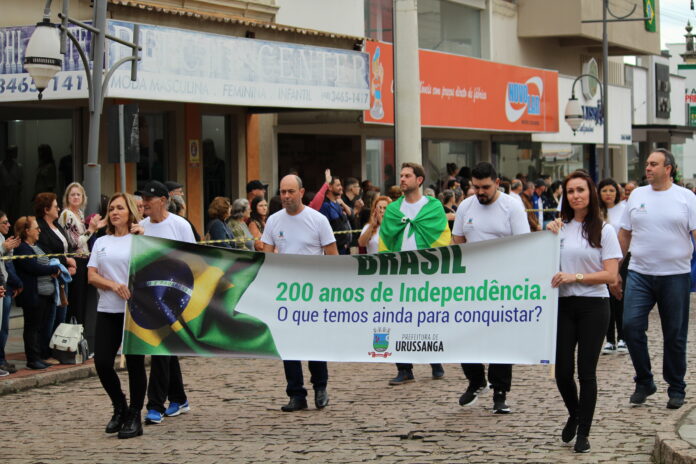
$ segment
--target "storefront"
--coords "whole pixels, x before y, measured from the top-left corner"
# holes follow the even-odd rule
[[[245,195],[244,186],[249,178],[261,178],[259,165],[265,163],[259,142],[258,112],[315,109],[338,111],[367,109],[369,97],[367,54],[358,51],[219,35],[160,26],[141,25],[142,60],[139,65],[137,81],[131,82],[129,66],[117,69],[108,84],[101,130],[100,154],[102,194],[111,194],[120,186],[119,171],[108,145],[119,133],[113,131],[112,106],[124,103],[138,103],[138,124],[134,143],[138,144],[136,156],[127,159],[126,188],[132,192],[149,179],[175,180],[185,185],[190,220],[198,227],[202,227],[208,203],[218,194],[235,198]],[[4,51],[0,67],[0,160],[9,160],[7,147],[17,146],[17,158],[7,162],[21,164],[21,181],[12,186],[21,200],[14,215],[31,211],[30,202],[37,189],[53,191],[61,196],[69,180],[82,180],[82,165],[85,161],[88,114],[85,74],[75,48],[69,48],[61,70],[50,83],[40,103],[29,74],[21,72],[24,51],[34,26],[3,28],[0,32],[0,48]],[[109,19],[108,33],[131,41],[133,23]],[[111,66],[129,51],[112,42],[107,49],[107,63]],[[37,152],[46,150],[49,145],[52,160],[43,154],[45,168],[38,167]],[[85,46],[89,48],[90,34],[80,34]],[[50,173],[47,180],[37,178],[38,171]]]
[[[617,176],[617,181],[625,181],[621,178],[623,169],[619,164],[625,165],[625,155],[628,146],[632,143],[631,120],[631,88],[608,85],[609,123],[610,173],[603,173],[603,136],[605,120],[601,106],[600,89],[595,81],[586,81],[584,77],[575,84],[575,96],[582,104],[584,120],[575,133],[566,122],[561,122],[557,133],[532,134],[532,142],[528,147],[528,157],[518,164],[523,171],[526,164],[527,172],[549,174],[555,179],[561,179],[574,170],[581,168],[587,170],[596,181],[607,176]],[[565,107],[572,94],[572,85],[575,78],[560,76],[558,83],[558,111],[562,116],[565,112]]]

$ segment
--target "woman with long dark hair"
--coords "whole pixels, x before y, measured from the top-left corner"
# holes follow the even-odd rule
[[[251,202],[251,210],[248,227],[252,235],[256,240],[254,244],[256,251],[263,251],[263,242],[260,240],[264,230],[268,211],[268,203],[263,195],[258,195]]]
[[[574,448],[575,452],[584,453],[590,450],[589,435],[595,408],[597,393],[596,368],[609,320],[609,293],[606,284],[613,284],[617,278],[618,262],[622,255],[615,231],[602,220],[596,188],[592,180],[586,172],[578,170],[570,174],[564,181],[561,217],[548,224],[547,228],[561,236],[560,271],[552,277],[552,286],[559,289],[556,353],[556,383],[569,414],[568,419],[562,431],[562,440],[567,443],[577,436]],[[577,350],[577,369],[580,388],[579,392],[574,378],[576,346]]]
[[[615,229],[617,236],[620,228],[620,222],[627,204],[621,201],[621,195],[619,186],[613,179],[608,178],[601,181],[598,185],[599,204],[604,220],[611,225]],[[627,352],[627,347],[623,335],[623,299],[610,294],[610,316],[609,325],[606,337],[606,342],[602,351],[605,354],[610,354],[618,352]],[[619,272],[622,277],[625,283],[628,263],[628,258],[624,260]]]
[[[120,380],[114,368],[116,355],[121,345],[126,301],[130,296],[128,285],[128,274],[132,236],[130,232],[131,226],[138,223],[139,217],[134,201],[129,194],[117,193],[111,197],[107,210],[106,234],[96,240],[93,252],[87,265],[89,283],[98,289],[99,299],[97,311],[95,355],[95,367],[102,385],[109,396],[113,406],[113,416],[105,428],[105,433],[118,433],[118,438],[131,438],[143,434],[141,415],[146,391],[147,380],[143,355],[125,355],[129,379],[130,407],[121,388]]]

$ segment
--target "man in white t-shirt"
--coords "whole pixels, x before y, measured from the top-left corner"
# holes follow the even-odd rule
[[[645,171],[649,185],[636,188],[630,195],[622,218],[619,239],[624,256],[628,250],[631,254],[627,277],[623,324],[624,335],[635,370],[635,391],[630,398],[631,405],[640,405],[657,390],[653,378],[648,350],[646,333],[649,314],[653,306],[657,303],[664,339],[663,378],[669,384],[667,409],[678,409],[683,405],[685,396],[686,349],[689,313],[691,259],[693,248],[690,235],[696,236],[696,196],[688,190],[674,184],[676,165],[673,155],[665,149],[656,149],[648,157]]]
[[[172,417],[188,412],[190,408],[184,388],[178,356],[152,356],[150,376],[148,383],[148,402],[146,407],[148,411],[145,420],[145,424],[160,424],[165,416]],[[186,242],[195,244],[195,240],[191,226],[186,220],[179,216],[168,212],[169,192],[165,185],[157,181],[149,181],[141,191],[135,193],[143,198],[144,213],[148,216],[139,223],[143,235]],[[165,408],[167,397],[170,403],[169,407]]]
[[[403,163],[400,174],[400,188],[404,196],[388,205],[379,230],[380,240],[379,251],[407,251],[438,246],[448,245],[450,240],[449,227],[445,212],[439,200],[428,196],[423,196],[420,190],[425,178],[425,172],[423,167],[416,163]],[[389,380],[389,385],[395,386],[414,381],[413,367],[412,363],[397,363],[397,376]],[[444,378],[444,369],[441,363],[431,363],[432,379],[440,379]],[[418,226],[411,231],[412,224],[417,222]]]
[[[499,191],[499,179],[493,165],[487,162],[480,162],[472,170],[472,184],[477,194],[462,202],[458,208],[452,233],[454,244],[472,243],[515,235],[530,233],[530,228],[525,211],[514,198]],[[512,364],[489,364],[487,382],[484,364],[462,363],[462,369],[469,382],[468,387],[459,400],[459,405],[466,406],[474,404],[479,394],[487,390],[489,381],[493,389],[493,412],[499,414],[509,413],[510,409],[506,403],[506,393],[511,390]]]
[[[283,208],[268,218],[261,240],[263,244],[263,251],[267,253],[316,255],[338,255],[336,240],[328,220],[325,216],[313,209],[305,206],[301,202],[304,192],[301,179],[295,175],[287,175],[280,181],[280,195]],[[290,399],[287,405],[280,407],[283,412],[291,412],[307,409],[307,392],[304,386],[301,361],[297,360],[283,360],[287,384],[286,392]],[[328,405],[327,385],[328,381],[328,367],[326,361],[309,361],[308,365],[315,394],[315,407],[321,409]]]

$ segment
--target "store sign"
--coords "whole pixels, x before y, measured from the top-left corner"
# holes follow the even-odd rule
[[[440,127],[463,128],[520,132],[557,132],[559,119],[557,95],[558,72],[502,64],[468,57],[424,50],[419,50],[421,88],[421,125],[428,127]],[[366,46],[370,57],[370,109],[363,114],[365,123],[394,124],[393,56],[391,44],[369,41]]]
[[[545,133],[536,133],[532,135],[532,140],[536,142],[581,143],[603,144],[603,135],[605,120],[599,92],[591,99],[586,99],[578,90],[579,83],[577,82],[575,96],[580,99],[583,111],[583,122],[574,134],[565,120],[560,122],[557,133],[553,134]],[[616,145],[626,145],[631,144],[632,138],[631,115],[631,89],[609,85],[608,99],[610,111],[608,112],[609,120],[609,143]],[[574,79],[565,77],[559,77],[558,84],[558,114],[564,115],[566,105],[571,96],[571,89]]]
[[[368,55],[361,52],[225,36],[142,24],[141,29],[142,60],[139,65],[137,82],[130,81],[130,65],[119,67],[109,82],[106,97],[253,106],[365,110],[369,105]],[[22,71],[23,52],[34,27],[2,28],[0,47],[4,51],[0,65],[0,101],[34,100],[37,92],[28,74]],[[75,60],[76,52],[70,51],[63,68],[43,94],[45,99],[59,99],[87,97],[86,84],[79,59]],[[109,34],[131,41],[133,24],[119,21],[108,21]],[[110,41],[107,50],[107,62],[111,65],[130,53],[130,49]],[[83,34],[85,46],[89,47],[90,34]]]

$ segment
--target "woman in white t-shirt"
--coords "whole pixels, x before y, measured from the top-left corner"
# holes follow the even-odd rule
[[[606,284],[613,284],[617,279],[618,261],[622,256],[617,236],[613,228],[602,221],[596,187],[585,171],[574,171],[563,182],[563,197],[560,218],[548,224],[547,228],[560,236],[560,271],[552,279],[552,286],[559,289],[556,360],[556,383],[570,416],[562,431],[562,440],[567,443],[577,435],[574,450],[583,453],[590,451],[589,434],[597,397],[596,367],[609,321],[609,293]],[[580,395],[574,378],[576,345],[577,349],[577,370],[580,383]]]
[[[373,202],[372,205],[369,222],[363,227],[360,237],[358,239],[358,246],[366,248],[367,254],[374,254],[378,253],[379,237],[379,228],[387,206],[392,200],[387,196],[377,196]]]
[[[621,195],[619,186],[613,179],[609,178],[601,181],[598,185],[598,189],[600,201],[600,207],[604,220],[612,226],[618,235],[620,227],[620,222],[626,207],[625,202],[621,202]],[[618,299],[614,295],[610,295],[610,319],[605,344],[602,351],[605,355],[619,352],[627,353],[627,348],[623,334],[623,299]],[[626,266],[622,266],[620,273],[625,281],[628,260],[625,260]]]
[[[107,210],[107,235],[101,237],[96,240],[87,266],[89,283],[98,289],[99,299],[97,310],[95,354],[95,366],[102,385],[112,401],[114,412],[106,427],[106,433],[118,433],[118,438],[131,438],[143,434],[141,415],[146,392],[147,380],[143,355],[126,355],[126,361],[129,378],[130,396],[130,408],[122,390],[119,378],[114,368],[115,358],[122,341],[126,300],[130,297],[128,282],[131,242],[131,225],[138,225],[138,210],[132,197],[128,194],[116,193],[110,199]]]

